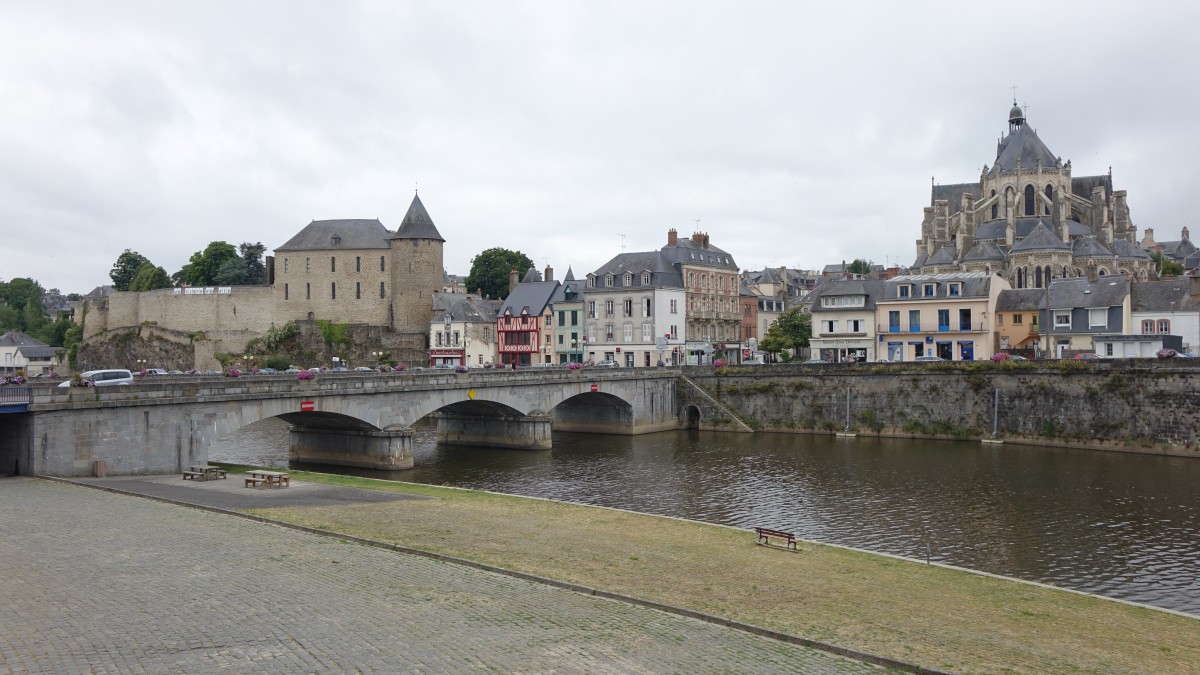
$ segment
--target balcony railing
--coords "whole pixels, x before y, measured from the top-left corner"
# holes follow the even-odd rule
[[[879,333],[902,334],[933,333],[948,333],[983,332],[985,328],[985,322],[973,322],[975,323],[929,324],[925,323],[918,325],[907,324],[899,325],[889,325],[879,324],[878,329]]]

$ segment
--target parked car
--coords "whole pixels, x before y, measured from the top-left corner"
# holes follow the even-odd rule
[[[615,360],[604,360],[596,361],[594,365],[595,367],[610,368],[614,368],[621,367]]]
[[[1090,352],[1083,352],[1076,354],[1073,358],[1077,360],[1099,360],[1102,358],[1100,356],[1094,353]]]
[[[338,366],[340,367],[335,367],[331,369],[331,372],[349,372],[349,368]]]
[[[914,358],[914,362],[940,362],[946,360],[942,358],[935,355],[925,355]]]
[[[1020,355],[1012,354],[1008,359],[1015,361],[1029,361],[1026,357]]]
[[[442,363],[433,366],[430,368],[441,370],[452,370],[455,368],[454,364]]]
[[[354,367],[354,372],[373,372],[375,369],[368,367],[364,366]]]
[[[169,374],[167,370],[160,368],[149,368],[141,371],[141,375],[146,376],[164,376]]]
[[[824,364],[829,363],[823,359],[815,358],[806,360],[801,363],[807,365],[811,365]]]
[[[80,378],[92,381],[95,386],[124,386],[132,384],[134,380],[132,372],[125,369],[104,369],[81,372]],[[56,386],[61,387],[70,387],[72,381],[68,380]]]

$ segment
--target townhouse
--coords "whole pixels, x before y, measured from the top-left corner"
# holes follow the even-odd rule
[[[815,357],[831,363],[852,362],[869,362],[884,358],[877,346],[877,300],[883,295],[885,282],[881,280],[855,279],[828,280],[809,295],[813,326],[810,347]]]
[[[884,282],[883,295],[876,301],[879,341],[885,350],[883,357],[890,361],[908,361],[923,356],[935,356],[947,360],[988,360],[995,352],[993,321],[999,294],[1011,286],[999,274],[983,272],[946,272],[948,273],[897,276]]]

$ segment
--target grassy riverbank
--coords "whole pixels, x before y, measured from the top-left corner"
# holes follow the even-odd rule
[[[800,554],[756,545],[753,532],[604,509],[422,485],[293,471],[293,479],[396,491],[432,498],[335,507],[262,509],[253,513],[278,520],[375,539],[691,609],[932,668],[962,672],[1200,672],[1200,620],[1041,587],[821,545],[802,544]]]

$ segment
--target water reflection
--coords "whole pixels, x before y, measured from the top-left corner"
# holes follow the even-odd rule
[[[837,439],[821,436],[672,432],[635,437],[555,433],[553,450],[536,452],[436,445],[433,426],[418,426],[414,438],[415,469],[399,472],[321,468],[406,481],[450,485],[609,506],[743,527],[766,526],[792,530],[802,537],[919,558],[928,542],[933,560],[1200,614],[1200,582],[1193,567],[1200,554],[1200,460],[1055,449],[889,439]],[[271,419],[243,429],[211,450],[213,460],[286,467],[287,425]]]

